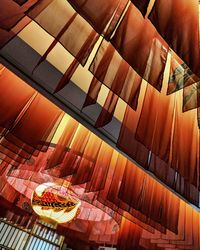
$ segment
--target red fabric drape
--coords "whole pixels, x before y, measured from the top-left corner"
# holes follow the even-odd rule
[[[74,121],[70,122],[70,126],[65,128],[65,129],[57,144],[53,153],[50,158],[49,158],[47,167],[50,168],[54,167],[62,163],[69,147],[71,141],[72,141],[74,134],[75,133],[78,126],[77,122],[72,122]]]
[[[197,111],[197,116],[198,126],[200,130],[200,108],[198,108]],[[199,97],[198,102],[200,102],[200,98]]]
[[[23,109],[25,109],[26,105],[34,94],[35,94],[35,91],[24,83],[21,79],[15,76],[15,75],[5,68],[1,71],[0,76],[0,84],[2,91],[0,102],[1,109],[0,110],[0,117],[1,137],[9,128],[10,130],[15,121],[19,116]],[[9,101],[8,103],[8,99],[9,97]]]
[[[116,49],[120,54],[139,75],[143,78],[149,83],[157,89],[160,90],[162,85],[163,73],[165,66],[167,54],[168,49],[167,46],[156,31],[152,24],[148,20],[143,18],[139,11],[133,6],[135,5],[130,5],[123,19],[111,40],[111,42]]]
[[[25,4],[21,6],[16,3],[15,1],[11,0],[3,0],[1,1],[0,20],[0,28],[3,30],[9,31],[10,30],[25,16],[26,11],[27,11],[39,1],[37,0],[27,0]]]
[[[82,157],[76,173],[73,177],[72,179],[72,183],[77,185],[78,184],[82,184],[90,180],[94,170],[95,164],[95,162],[101,149],[101,146],[102,142],[98,137],[98,140],[94,134],[90,134],[90,136],[88,140]],[[87,170],[87,171],[84,170],[88,169]]]
[[[112,92],[122,98],[131,107],[136,110],[137,106],[138,98],[140,92],[140,88],[142,79],[128,64],[125,60],[124,61],[118,53],[117,53],[112,45],[104,41],[103,41],[97,52],[96,56],[90,66],[90,70],[97,80],[106,85]],[[91,86],[87,94],[85,105],[90,103],[90,100],[92,96],[96,97],[99,91],[100,86],[98,85],[101,84],[92,79]],[[97,92],[95,95],[95,91]]]
[[[112,32],[120,18],[128,2],[128,0],[98,0],[94,2],[95,1],[89,0],[72,0],[67,0],[81,16],[89,22],[96,31],[100,34],[104,34],[108,38],[112,33]]]
[[[107,176],[111,162],[113,151],[113,149],[109,146],[102,142],[101,148],[100,148],[97,159],[96,160],[93,172],[91,176],[91,179],[88,183],[87,181],[86,190],[88,192],[92,192],[99,191],[103,189],[104,189]]]
[[[74,73],[76,70],[79,64],[78,62],[79,61],[84,61],[85,56],[88,52],[88,48],[92,48],[94,45],[98,37],[96,36],[96,32],[93,30],[89,35],[87,39],[86,39],[84,43],[78,52],[76,57],[79,60],[75,59],[74,60],[71,64],[69,68],[68,68],[63,76],[56,87],[55,91],[53,92],[57,92],[66,86]]]
[[[78,62],[84,65],[86,62],[89,55],[99,36],[87,22],[72,9],[68,2],[64,2],[61,0],[42,0],[28,12],[28,16],[36,22],[45,30],[52,36],[55,38],[46,51],[35,66],[33,71],[46,59],[48,55],[58,42],[60,42],[66,50],[70,52],[76,59],[73,64],[77,64],[66,71],[65,76],[61,80],[55,91],[59,91],[63,87],[75,70],[78,65]],[[76,39],[77,34],[79,34],[79,39]],[[56,13],[56,14],[52,16],[52,13]]]
[[[36,93],[33,89],[27,86],[24,82],[6,69],[1,72],[0,85],[1,83],[2,92],[0,100],[2,109],[1,110],[0,127],[1,125],[1,152],[7,154],[8,158],[16,160],[18,162],[22,162],[26,159],[30,158],[32,154],[36,155],[41,151],[46,151],[57,128],[63,114],[56,106],[40,95]],[[51,112],[46,112],[47,110],[51,110]]]
[[[159,103],[153,101],[158,100],[151,92],[150,89],[154,91],[152,87],[148,86],[143,104],[141,114],[130,109],[130,108],[126,110],[117,145],[121,149],[144,167],[147,168],[167,184],[191,202],[198,205],[199,201],[198,187],[198,183],[197,179],[199,166],[198,158],[199,152],[198,143],[199,143],[197,122],[196,121],[196,114],[195,110],[191,113],[182,113],[181,101],[181,92],[177,98],[173,96],[162,96]],[[153,113],[148,109],[155,104]],[[156,96],[159,93],[155,91]],[[174,114],[174,110],[176,106],[176,110]],[[147,133],[151,133],[149,137]]]
[[[170,46],[190,68],[194,73],[200,76],[199,63],[200,59],[199,42],[199,4],[198,0],[194,0],[188,1],[187,0],[181,1],[183,0],[174,1],[156,0],[154,4],[153,8],[149,16],[150,20],[154,24],[158,31],[160,33]],[[181,27],[185,29],[183,33]]]
[[[137,109],[138,100],[142,78],[122,59],[112,46],[104,41],[101,45],[90,67],[90,71],[94,74],[95,78],[92,79],[85,101],[83,107],[96,103],[97,98],[101,87],[101,82],[105,84],[110,90],[108,94],[102,110],[96,122],[95,126],[100,127],[104,126],[111,121],[113,116],[118,99],[118,96],[122,98],[126,102],[135,110]]]
[[[101,88],[101,82],[100,82],[94,77],[93,77],[89,87],[89,89],[86,96],[83,106],[83,108],[96,103],[98,96],[99,93]]]
[[[79,62],[75,59],[74,59],[70,66],[69,66],[64,74],[56,86],[55,91],[54,89],[54,93],[56,93],[64,88],[69,82],[74,73],[78,67],[79,66]]]
[[[149,214],[144,215],[144,213],[131,207],[120,199],[118,194],[121,187],[120,182],[121,184],[127,161],[122,155],[118,155],[117,159],[113,154],[113,156],[109,169],[106,182],[105,187],[102,191],[100,191],[97,198],[100,202],[104,204],[110,208],[114,211],[118,213],[134,223],[138,224],[139,225],[146,230],[150,231],[150,232],[154,231],[153,227],[154,228],[164,233],[166,231],[164,227],[163,227],[158,223],[150,218],[152,216]],[[134,165],[132,165],[133,172],[135,170]],[[147,205],[145,202],[145,206]],[[134,199],[135,201],[135,196]]]
[[[117,245],[119,249],[123,250],[130,249],[135,249],[139,250],[139,242],[141,235],[142,231],[141,228],[134,224],[130,222],[125,219],[123,219],[120,227],[119,236]]]
[[[178,215],[179,213],[178,209],[175,209],[172,204],[177,204],[177,208],[179,207],[179,200],[172,195],[172,197],[166,193],[164,188],[160,186],[152,179],[143,174],[142,170],[135,171],[133,166],[129,161],[126,166],[118,196],[123,201],[130,206],[134,208],[153,220],[174,232],[178,231],[177,230]],[[171,216],[171,220],[169,223],[169,214]]]
[[[157,155],[166,162],[169,161],[170,147],[172,134],[173,124],[173,115],[175,104],[174,96],[167,96],[163,93],[159,93],[153,89],[149,84],[146,90],[145,97],[143,102],[143,106],[137,128],[136,132],[136,136],[137,140],[144,144],[147,148]]]
[[[45,30],[52,36],[55,38],[47,50],[42,56],[39,61],[36,65],[34,69],[41,63],[45,60],[48,55],[57,43],[60,42],[66,50],[70,52],[77,60],[79,62],[83,65],[85,64],[90,53],[99,36],[87,22],[79,15],[73,10],[67,1],[63,2],[62,0],[42,0],[31,10],[28,12],[28,16],[36,22]],[[79,35],[79,39],[76,39],[78,33]],[[59,15],[59,19],[57,18]],[[51,14],[54,13],[54,15]],[[51,20],[51,22],[48,21]]]
[[[96,121],[95,126],[96,128],[102,127],[109,123],[112,119],[117,103],[118,99],[118,96],[113,93],[114,92],[109,91],[108,95],[105,102],[100,114],[99,115]]]
[[[58,109],[55,105],[51,104],[48,100],[39,95],[37,95],[27,110],[20,119],[14,126],[6,135],[5,138],[10,142],[14,143],[18,147],[24,149],[28,153],[32,154],[36,150],[46,150],[60,121],[61,117],[62,111]],[[51,110],[51,112],[46,112],[47,110]]]
[[[134,112],[131,108],[127,107],[126,110],[121,128],[120,133],[117,144],[117,147],[127,154],[135,160],[144,167],[147,167],[148,160],[149,154],[149,150],[141,143],[135,138],[136,132],[136,128],[138,121],[139,117],[138,112]]]
[[[199,166],[197,163],[199,149],[198,148],[198,140],[199,140],[198,136],[197,123],[194,118],[196,115],[195,109],[192,113],[186,112],[188,113],[182,113],[181,107],[179,102],[177,100],[175,115],[174,132],[173,136],[172,153],[172,167],[176,170],[190,182],[196,185],[197,181],[196,176],[197,178],[197,173]]]
[[[18,0],[15,1],[11,0],[2,0],[1,2],[0,15],[0,48],[1,48],[21,31],[31,20],[26,15],[29,10],[33,8],[35,8],[36,4],[40,1],[36,0],[26,0],[28,1]]]

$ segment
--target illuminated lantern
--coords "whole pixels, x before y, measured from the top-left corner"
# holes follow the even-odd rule
[[[55,183],[48,182],[50,183],[45,183],[38,186],[37,187],[34,191],[32,195],[31,201],[33,210],[35,211],[35,213],[39,215],[41,219],[46,220],[50,222],[61,223],[66,223],[71,221],[77,217],[80,212],[80,208],[81,202],[76,196],[76,195],[69,186],[62,186]]]

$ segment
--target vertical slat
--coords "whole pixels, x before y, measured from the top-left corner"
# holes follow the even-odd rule
[[[40,242],[40,239],[36,238],[35,237],[36,240],[34,246],[35,247],[31,249],[35,250],[33,249],[38,249],[38,246]]]
[[[21,230],[21,234],[17,244],[15,248],[15,250],[21,250],[21,245],[22,247],[25,236],[26,233]]]
[[[1,220],[0,227],[0,233],[5,223],[2,221]]]
[[[22,232],[21,230],[17,229],[18,231],[18,233],[14,241],[13,248],[14,249],[16,249],[16,247],[21,236]]]
[[[43,240],[39,239],[38,238],[38,242],[37,249],[44,249],[42,248],[43,242]]]
[[[1,231],[0,236],[0,243],[1,245],[3,235],[4,235],[7,229],[8,225],[5,223]]]
[[[43,242],[43,246],[42,250],[45,250],[47,245],[47,242],[45,241]]]
[[[3,237],[1,237],[0,242],[3,246],[5,241],[6,241],[6,237],[7,238],[10,231],[12,227],[11,227],[9,224],[4,232]]]
[[[43,230],[42,238],[46,239],[46,237],[47,227],[44,227]]]
[[[11,227],[11,229],[7,238],[4,244],[4,245],[8,247],[9,244],[13,237],[14,231],[15,233],[15,227]]]
[[[29,249],[30,250],[32,246],[34,237],[32,235],[29,239],[29,240],[27,244],[26,249]]]
[[[39,249],[46,250],[44,249],[49,250],[60,249],[58,245],[59,244],[61,245],[63,237],[57,234],[53,229],[54,227],[50,225],[45,223],[39,224],[35,224],[32,231],[26,231],[13,225],[7,223],[2,220],[0,222],[0,242],[3,246],[0,247],[0,250],[5,248],[6,250],[5,246],[11,249],[20,250],[24,249],[33,250]],[[34,236],[38,236],[40,238],[38,238]]]
[[[48,240],[49,240],[50,235],[50,231],[48,227],[46,230],[46,234],[45,239]]]
[[[50,244],[48,243],[46,243],[46,246],[44,250],[49,250],[49,248]]]
[[[13,248],[12,246],[14,243],[16,237],[18,233],[18,229],[14,227],[14,231],[13,236],[10,241],[8,245],[8,247]]]
[[[29,233],[26,233],[26,235],[24,239],[23,246],[22,244],[22,249],[23,249],[29,238]]]
[[[52,237],[52,242],[56,243],[56,245],[58,240],[58,236],[54,231],[53,239]]]
[[[19,250],[23,249],[28,239],[29,235],[29,233],[25,232],[24,231],[23,238],[23,239],[20,246]]]

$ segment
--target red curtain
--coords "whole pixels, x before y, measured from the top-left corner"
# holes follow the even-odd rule
[[[25,4],[21,6],[16,3],[15,1],[11,0],[3,0],[1,1],[0,20],[0,28],[3,30],[8,31],[12,29],[25,15],[26,11],[27,11],[39,1],[37,0],[27,0]]]
[[[126,110],[122,124],[119,137],[117,143],[117,147],[120,149],[140,164],[145,168],[147,167],[149,154],[149,150],[141,143],[135,138],[136,132],[136,127],[138,122],[139,116],[138,112],[134,112],[131,108],[127,107]]]
[[[91,50],[95,43],[98,37],[97,35],[96,37],[96,33],[93,29],[92,31],[88,37],[85,41],[81,48],[79,50],[76,56],[76,57],[71,64],[69,68],[68,68],[56,87],[55,91],[53,92],[57,92],[66,86],[69,82],[72,76],[76,70],[79,64],[79,62],[83,62],[85,60],[85,56],[88,52],[88,47],[90,51]]]
[[[107,38],[112,34],[112,32],[117,24],[128,2],[128,0],[96,0],[95,2],[91,0],[68,0],[68,1],[80,15],[90,23],[93,28],[100,34],[104,34]]]
[[[200,59],[199,42],[199,0],[193,0],[189,1],[185,0],[184,1],[180,0],[176,1],[170,0],[171,1],[160,0],[156,0],[154,4],[153,8],[149,16],[150,20],[154,24],[158,31],[170,46],[190,68],[194,73],[200,76],[199,63]],[[182,27],[185,30],[182,33]]]
[[[26,104],[31,100],[31,98],[35,93],[35,91],[27,85],[19,78],[18,79],[15,75],[5,68],[1,71],[0,76],[1,88],[3,93],[1,94],[0,103],[1,108],[0,111],[0,118],[1,136],[3,136],[7,130],[11,129],[15,121],[19,115],[22,111],[22,110],[26,108]],[[9,97],[9,101],[8,103],[8,99]]]
[[[96,121],[95,126],[96,128],[102,127],[109,123],[112,120],[115,109],[117,104],[118,98],[118,96],[116,95],[111,91],[110,90],[107,96],[106,100],[100,114],[99,115]]]
[[[115,50],[112,45],[104,41],[99,48],[94,60],[90,66],[90,70],[94,76],[91,82],[83,107],[96,103],[102,83],[106,85],[110,90],[108,94],[105,102],[101,112],[99,115],[95,124],[96,127],[100,127],[104,126],[109,123],[112,119],[117,103],[119,97],[123,99],[129,106],[135,110],[137,109],[138,101],[140,90],[142,78],[130,67],[126,61],[122,59],[118,53]]]
[[[200,108],[198,108],[197,111],[197,116],[198,126],[200,130]],[[200,99],[198,95],[198,104],[200,101]]]
[[[142,231],[141,228],[136,225],[125,219],[123,219],[120,227],[119,236],[117,244],[118,248],[122,250],[131,249],[136,249],[138,250],[142,248],[139,248],[139,243]]]
[[[29,19],[26,15],[27,13],[30,9],[34,8],[39,1],[37,0],[26,0],[28,1],[18,0],[15,1],[11,0],[2,0],[1,2],[0,15],[0,48],[1,48],[15,36],[30,22],[30,17]]]
[[[90,70],[94,77],[107,86],[113,93],[117,95],[125,101],[131,107],[135,110],[137,109],[138,95],[139,97],[141,83],[142,79],[128,64],[116,51],[112,45],[104,41],[103,41],[97,52],[96,56],[90,66]],[[90,103],[90,99],[92,98],[96,99],[100,87],[100,83],[93,79],[86,97],[85,106]]]
[[[45,98],[29,87],[20,79],[5,68],[1,73],[1,85],[2,89],[1,106],[1,117],[0,121],[1,131],[1,152],[7,154],[8,158],[6,159],[14,159],[18,162],[23,162],[24,159],[29,159],[33,153],[36,155],[41,151],[46,151],[59,124],[63,115],[62,111],[58,109],[55,105],[51,103]],[[47,110],[51,110],[51,112],[46,112]],[[7,102],[9,98],[10,102]]]
[[[163,92],[159,93],[148,84],[146,91],[143,103],[143,105],[136,132],[136,139],[142,143],[150,150],[160,158],[167,162],[169,161],[170,147],[173,128],[173,114],[175,106],[175,101],[174,96],[166,96]]]
[[[161,91],[164,70],[165,66],[168,48],[165,42],[161,38],[153,26],[148,20],[143,18],[143,17],[134,5],[130,5],[123,19],[111,40],[111,42],[116,49],[119,53],[140,76],[157,89]]]
[[[198,160],[199,149],[198,146],[198,139],[199,141],[198,134],[199,132],[197,128],[197,124],[196,119],[192,118],[196,115],[195,109],[193,113],[188,112],[183,114],[180,105],[177,100],[175,115],[174,128],[173,138],[172,151],[172,167],[177,171],[191,183],[195,185],[198,183],[197,177],[198,175],[198,167],[199,169]]]
[[[47,56],[58,42],[60,42],[66,50],[70,52],[76,59],[79,62],[83,65],[85,64],[90,53],[99,36],[87,22],[79,15],[73,10],[67,1],[63,2],[62,0],[42,0],[31,10],[29,11],[28,15],[53,37],[55,38],[47,50],[40,59],[35,67],[45,60]],[[79,35],[79,39],[76,39],[78,33]],[[59,19],[57,18],[59,15]],[[59,90],[61,89],[59,86]],[[51,14],[54,13],[54,15]],[[51,22],[48,21],[51,20]]]

